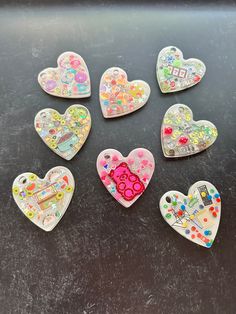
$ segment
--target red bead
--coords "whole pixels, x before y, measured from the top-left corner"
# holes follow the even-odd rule
[[[179,139],[179,143],[182,144],[186,144],[188,142],[188,138],[184,137],[180,137]]]
[[[194,239],[195,237],[194,233],[193,235],[192,233],[191,238]]]
[[[184,211],[179,210],[178,212],[178,216],[182,216],[183,212]]]
[[[195,225],[194,227],[193,225],[191,228],[192,231],[195,231],[196,229]]]
[[[212,206],[208,209],[211,211],[215,210],[214,209],[214,207]]]
[[[116,85],[116,81],[114,80],[112,80],[111,83],[112,85]]]
[[[164,134],[167,135],[168,135],[172,134],[173,130],[171,127],[166,127],[164,130]]]
[[[222,201],[220,200],[222,199],[218,198],[216,200],[218,203]]]
[[[216,217],[217,217],[217,213],[215,212],[213,212],[213,216]]]

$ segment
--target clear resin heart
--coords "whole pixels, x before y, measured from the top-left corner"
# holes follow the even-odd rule
[[[145,82],[141,80],[136,80],[129,82],[127,76],[126,72],[122,69],[117,67],[113,67],[106,70],[102,76],[100,83],[99,93],[100,95],[100,102],[103,115],[106,118],[113,118],[125,115],[133,112],[139,109],[145,105],[150,95],[150,89],[149,85]]]
[[[183,54],[181,50],[174,46],[170,46],[161,50],[158,56],[156,70],[158,83],[163,94],[164,93],[168,93],[180,91],[195,85],[200,82],[206,72],[206,68],[204,63],[198,59],[192,58],[186,60],[183,58]]]
[[[65,52],[59,56],[57,62],[58,66],[55,68],[47,68],[40,72],[38,76],[38,81],[43,90],[47,93],[51,95],[66,98],[83,98],[91,96],[91,86],[89,72],[86,64],[83,58],[79,55],[73,52]]]
[[[114,149],[106,149],[100,153],[97,159],[97,169],[99,176],[106,188],[117,201],[125,207],[129,207],[140,197],[147,187],[153,175],[155,164],[154,158],[151,152],[143,148],[138,148],[131,151],[127,157],[123,157],[121,153]]]
[[[177,191],[169,191],[163,195],[160,201],[160,210],[163,217],[168,224],[177,232],[187,239],[206,248],[210,248],[212,245],[218,230],[221,214],[221,200],[220,195],[215,186],[206,181],[198,181],[190,187],[187,196]]]
[[[73,175],[67,168],[60,166],[50,169],[44,179],[39,178],[36,174],[28,172],[20,175],[14,180],[12,188],[13,197],[16,203],[25,216],[32,222],[40,228],[46,231],[51,231],[58,223],[66,211],[69,205],[73,195],[75,185]]]
[[[71,105],[66,111],[63,115],[62,115],[55,110],[50,108],[43,109],[36,115],[34,124],[37,132],[46,145],[57,154],[63,158],[67,160],[72,159],[75,155],[81,148],[85,142],[87,138],[90,131],[91,125],[91,117],[88,109],[81,105]]]
[[[161,130],[161,139],[162,149],[165,157],[182,157],[192,155],[200,152],[204,150],[213,144],[217,138],[218,134],[217,130],[214,124],[205,120],[193,121],[193,114],[190,108],[185,105],[181,104],[175,104],[169,108],[165,114],[162,125]]]

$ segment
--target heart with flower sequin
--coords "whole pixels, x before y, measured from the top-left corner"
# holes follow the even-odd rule
[[[89,72],[86,64],[83,58],[79,55],[73,52],[65,52],[59,56],[57,61],[58,67],[54,68],[47,68],[40,72],[38,76],[38,81],[43,90],[47,93],[51,95],[66,98],[83,98],[91,96],[91,88]]]
[[[161,130],[161,139],[162,149],[165,157],[182,157],[192,155],[200,152],[206,149],[214,143],[217,137],[218,133],[216,128],[214,124],[206,120],[202,120],[196,121],[193,120],[193,114],[190,108],[185,105],[181,104],[175,104],[169,108],[165,114],[162,125]]]
[[[186,60],[183,58],[183,54],[181,50],[174,46],[170,46],[161,50],[158,56],[156,70],[158,83],[163,94],[164,93],[168,93],[180,91],[186,89],[195,85],[199,83],[203,77],[206,71],[205,64],[200,60],[192,58]]]
[[[102,76],[100,83],[100,87],[99,91],[100,95],[100,102],[103,115],[106,118],[113,118],[125,115],[133,112],[139,109],[145,105],[150,95],[150,87],[145,81],[139,80],[135,80],[131,82],[128,82],[127,76],[126,72],[122,69],[117,67],[113,67],[106,70]]]
[[[97,170],[100,178],[106,188],[117,201],[122,205],[127,208],[129,207],[140,197],[147,187],[153,175],[155,164],[154,158],[151,152],[143,148],[139,148],[131,151],[127,157],[123,157],[121,153],[114,149],[106,149],[100,153],[97,159]]]
[[[75,155],[81,148],[85,142],[89,134],[91,126],[91,117],[88,109],[81,105],[71,105],[66,111],[63,115],[59,114],[56,110],[49,108],[44,109],[37,113],[34,124],[37,132],[46,145],[57,154],[61,157],[67,160],[71,160]]]
[[[50,169],[44,178],[44,179],[39,178],[36,174],[29,172],[21,174],[14,180],[12,188],[13,197],[16,203],[25,216],[32,222],[40,228],[46,231],[51,231],[58,223],[63,216],[67,209],[73,196],[75,184],[73,176],[69,169],[60,166]]]
[[[220,222],[221,210],[221,199],[219,193],[214,185],[206,181],[198,181],[190,187],[187,196],[177,191],[169,191],[163,195],[160,201],[160,210],[162,215],[165,220],[174,230],[187,239],[199,245],[209,248],[211,247],[216,236]]]

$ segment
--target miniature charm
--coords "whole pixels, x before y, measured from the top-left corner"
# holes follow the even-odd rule
[[[81,105],[71,105],[62,116],[56,110],[49,108],[41,110],[35,117],[35,128],[39,135],[45,143],[47,145],[57,154],[63,158],[70,161],[81,148],[85,142],[87,138],[90,131],[91,125],[91,117],[89,112],[87,108]]]
[[[60,166],[50,169],[43,180],[33,173],[24,173],[20,175],[14,180],[12,188],[13,197],[16,203],[25,216],[40,228],[46,231],[51,231],[58,223],[66,211],[73,195],[75,185],[73,176],[69,169]]]
[[[218,134],[215,125],[208,121],[204,120],[194,121],[193,118],[193,114],[190,108],[185,105],[181,104],[175,104],[168,109],[164,117],[161,129],[161,137],[162,149],[165,157],[182,157],[192,155],[200,152],[204,150],[210,146],[214,143],[216,139]]]
[[[204,63],[198,59],[192,58],[185,60],[181,51],[181,50],[174,46],[170,46],[161,50],[158,56],[156,70],[158,83],[163,94],[164,93],[168,93],[180,91],[195,85],[200,82],[206,72],[206,68]]]
[[[101,79],[100,84],[100,102],[103,115],[106,118],[113,118],[125,115],[133,112],[139,109],[145,105],[150,95],[150,89],[149,85],[145,82],[141,80],[135,80],[131,82],[128,82],[127,73],[122,69],[117,67],[113,67],[106,70]]]
[[[206,181],[199,181],[190,187],[187,197],[179,191],[169,191],[163,195],[160,201],[160,210],[163,217],[166,221],[173,229],[186,238],[191,241],[207,248],[211,247],[217,233],[219,225],[221,213],[221,200],[220,195],[216,188],[210,183]]]
[[[154,172],[155,164],[154,158],[151,152],[143,148],[138,148],[131,151],[127,157],[123,157],[119,151],[112,149],[106,149],[100,153],[97,159],[97,167],[98,173],[104,185],[114,198],[122,205],[127,208],[131,206],[141,195],[144,192],[148,185]]]
[[[47,93],[51,95],[66,98],[83,98],[91,96],[91,89],[90,78],[87,66],[83,58],[79,55],[73,52],[65,52],[59,56],[57,61],[58,67],[56,68],[47,68],[40,72],[38,76],[38,81],[43,90]]]

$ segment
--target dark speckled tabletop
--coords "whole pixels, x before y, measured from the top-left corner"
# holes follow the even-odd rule
[[[123,4],[106,1],[89,2],[31,1],[23,2],[9,0],[0,3],[0,119],[1,145],[0,149],[1,199],[0,222],[0,314],[16,313],[147,314],[171,313],[236,314],[236,220],[235,167],[236,152],[235,141],[236,90],[236,5],[234,1],[228,1],[223,4],[219,1],[183,1],[177,5],[172,2],[127,2]],[[161,217],[158,204],[161,196],[168,190],[178,190],[186,194],[190,185],[199,180],[207,180],[214,184],[222,195],[222,218],[216,239],[211,250],[200,247],[186,240],[173,231]],[[76,190],[70,206],[62,220],[52,232],[46,233],[28,221],[17,207],[11,195],[11,186],[15,177],[22,172],[31,171],[43,177],[50,168],[58,165],[66,166],[73,172],[76,182]],[[130,209],[125,209],[112,198],[99,180],[95,166],[96,158],[100,151],[110,147],[118,149],[125,155],[134,148],[145,147],[153,152],[156,162],[156,169],[152,180],[146,192]],[[93,120],[91,133],[84,147],[72,161],[67,162],[49,150],[39,138],[33,127],[34,116],[40,110],[47,107],[55,108],[62,113],[74,102],[88,106]],[[183,103],[190,106],[196,119],[208,119],[218,127],[219,136],[214,145],[205,152],[185,159],[168,160],[163,157],[160,142],[160,125],[165,112],[173,103]],[[98,96],[99,81],[103,72],[110,66],[119,66],[126,70],[130,79],[143,79],[150,84],[152,92],[147,105],[142,109],[128,116],[107,121],[102,117]],[[67,50],[78,52],[86,59],[92,82],[92,95],[90,99],[76,100],[60,99],[48,95],[42,91],[37,82],[37,74],[46,67],[54,66],[58,55]],[[183,92],[165,95],[161,94],[156,81],[155,69],[157,54],[164,46],[175,45],[183,50],[185,57],[197,57],[205,62],[208,71],[200,84]]]

